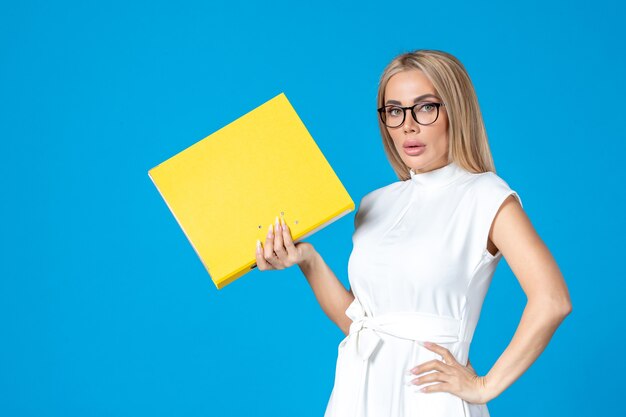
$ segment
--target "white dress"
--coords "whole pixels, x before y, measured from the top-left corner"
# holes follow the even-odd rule
[[[348,264],[349,283],[355,297],[345,313],[353,320],[349,333],[339,344],[334,385],[324,417],[489,417],[487,405],[467,402],[448,392],[421,393],[418,389],[438,382],[415,385],[406,384],[417,376],[405,372],[424,362],[442,357],[419,344],[423,341],[430,341],[448,348],[460,364],[467,365],[471,342],[484,299],[501,254],[491,255],[487,250],[488,235],[493,219],[504,200],[512,193],[521,202],[519,195],[503,180],[492,172],[473,174],[453,162],[441,168],[417,174],[410,170],[411,179],[395,182],[366,194],[361,200],[355,219],[355,229],[352,237],[353,247]]]

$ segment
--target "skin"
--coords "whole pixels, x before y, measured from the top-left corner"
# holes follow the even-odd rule
[[[280,270],[299,264],[309,257],[309,253],[308,249],[313,246],[306,242],[299,242],[297,245],[293,242],[290,229],[282,217],[276,216],[274,225],[270,224],[268,228],[265,245],[261,247],[260,242],[257,242],[256,255],[256,259],[259,270]]]
[[[440,355],[443,360],[431,360],[415,366],[410,372],[417,375],[412,384],[436,383],[421,390],[426,393],[446,391],[472,403],[485,403],[496,397],[522,375],[544,350],[559,325],[573,309],[567,287],[556,262],[515,197],[510,195],[503,203],[495,217],[488,236],[487,248],[492,254],[500,250],[526,295],[527,303],[518,326],[508,346],[485,376],[479,376],[468,360],[466,365],[459,363],[449,350],[437,344],[425,342],[424,347]],[[350,322],[343,313],[354,297],[335,277],[312,246],[304,241],[294,245],[289,227],[277,215],[274,226],[270,224],[264,247],[258,242],[256,256],[258,270],[284,269],[296,264],[300,265],[324,310],[347,335]],[[418,125],[409,113],[402,126],[388,130],[404,163],[418,174],[447,165],[448,139],[448,120],[445,107],[441,107],[437,122],[426,126]],[[397,100],[404,106],[412,105],[414,98],[427,93],[437,94],[430,82],[420,70],[410,70],[396,74],[390,79],[385,92],[386,100]],[[425,152],[418,156],[407,156],[402,149],[403,140],[416,138],[426,144]]]
[[[440,106],[438,118],[434,123],[427,125],[421,125],[417,123],[408,110],[403,124],[395,128],[387,128],[397,151],[406,166],[412,168],[414,172],[418,174],[440,168],[448,164],[447,156],[449,143],[448,138],[448,116],[445,106]],[[443,103],[429,79],[419,70],[402,71],[394,75],[389,79],[385,92],[385,105],[398,103],[388,103],[391,101],[400,102],[402,107],[407,107],[414,104],[414,99],[425,94],[432,94],[436,96],[421,99],[419,100]],[[425,144],[425,151],[420,155],[407,155],[403,148],[404,140],[416,139]]]

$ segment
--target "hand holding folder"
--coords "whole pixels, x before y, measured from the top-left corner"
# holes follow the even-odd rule
[[[219,290],[256,267],[256,260],[249,246],[258,239],[264,241],[267,228],[277,215],[283,216],[289,223],[294,243],[304,239],[354,210],[354,203],[284,94],[284,92],[153,168],[147,172],[207,270]]]
[[[270,225],[264,245],[257,239],[256,259],[259,270],[283,269],[298,264],[304,260],[308,253],[307,242],[294,243],[291,234],[289,227],[282,217],[279,220],[277,215],[274,226]]]

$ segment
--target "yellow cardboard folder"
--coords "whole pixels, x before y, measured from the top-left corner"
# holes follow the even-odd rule
[[[286,97],[282,93],[150,170],[148,174],[204,265],[219,290],[256,267],[255,248],[257,238],[264,244],[269,224],[282,214],[296,243],[354,210],[354,203]]]

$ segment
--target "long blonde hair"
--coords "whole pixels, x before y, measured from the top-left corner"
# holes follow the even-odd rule
[[[444,103],[448,116],[448,130],[449,146],[448,161],[453,161],[468,171],[476,173],[491,171],[495,173],[495,168],[475,90],[467,72],[462,63],[452,55],[444,51],[420,49],[398,55],[387,65],[380,79],[377,98],[377,108],[383,107],[385,101],[384,92],[390,78],[397,73],[407,70],[421,70],[431,82]],[[394,170],[401,180],[406,180],[410,178],[409,168],[403,163],[386,128],[379,117],[378,121],[383,141],[383,147]]]

